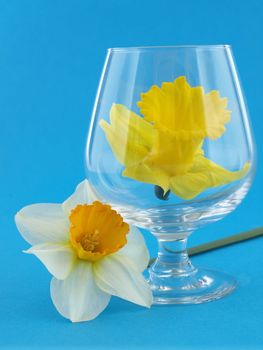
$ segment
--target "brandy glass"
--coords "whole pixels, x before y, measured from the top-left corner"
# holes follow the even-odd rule
[[[150,231],[158,241],[158,257],[149,270],[148,280],[153,292],[155,304],[175,304],[200,303],[220,298],[233,291],[236,286],[235,278],[224,273],[206,269],[200,269],[193,266],[187,254],[187,239],[191,233],[203,226],[221,219],[236,208],[248,192],[255,170],[254,143],[247,111],[230,46],[226,45],[199,46],[137,47],[109,49],[99,87],[87,141],[86,156],[87,177],[97,193],[123,215],[127,222]]]

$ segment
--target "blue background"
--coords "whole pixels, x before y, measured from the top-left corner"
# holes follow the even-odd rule
[[[241,286],[233,295],[216,302],[195,306],[155,307],[149,311],[117,299],[113,300],[107,310],[97,319],[89,323],[72,325],[57,314],[49,298],[49,276],[42,265],[33,257],[20,253],[28,245],[20,238],[13,221],[14,213],[26,204],[41,202],[61,202],[71,193],[77,183],[84,178],[83,159],[85,141],[96,91],[107,48],[119,46],[197,44],[232,44],[248,103],[258,147],[258,167],[256,179],[250,193],[236,211],[223,220],[195,233],[189,244],[195,244],[260,226],[263,222],[261,209],[263,160],[262,147],[263,106],[262,102],[263,60],[263,2],[259,0],[242,1],[168,0],[77,0],[73,1],[43,0],[0,0],[0,160],[1,168],[0,197],[1,201],[0,220],[0,347],[22,348],[27,346],[38,347],[95,348],[145,348],[208,349],[263,348],[262,324],[263,320],[262,281],[262,238],[194,258],[195,263],[229,271],[239,278]],[[154,254],[154,239],[145,234]]]

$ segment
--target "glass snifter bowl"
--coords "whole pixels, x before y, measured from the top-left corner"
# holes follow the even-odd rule
[[[236,286],[236,280],[225,273],[195,268],[188,258],[186,247],[188,237],[195,230],[207,224],[221,219],[236,208],[245,196],[251,184],[255,169],[254,152],[254,144],[247,112],[230,47],[226,45],[199,46],[139,47],[109,49],[100,82],[87,142],[86,157],[87,177],[99,195],[123,215],[127,222],[149,230],[157,238],[159,248],[158,257],[153,265],[149,268],[149,280],[156,304],[199,303],[219,298],[231,292]]]

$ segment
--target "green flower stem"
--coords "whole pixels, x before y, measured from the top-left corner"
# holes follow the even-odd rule
[[[248,240],[251,239],[263,236],[263,227],[260,227],[255,229],[247,231],[237,234],[221,239],[217,240],[193,247],[188,249],[188,252],[189,256],[192,256],[211,251],[217,249],[221,248],[238,243],[240,243]],[[152,258],[151,260],[150,258],[149,266],[154,262],[156,258]]]
[[[154,187],[154,191],[157,198],[163,200],[168,200],[168,197],[170,193],[170,190],[168,190],[164,195],[164,190],[159,186],[155,185]]]

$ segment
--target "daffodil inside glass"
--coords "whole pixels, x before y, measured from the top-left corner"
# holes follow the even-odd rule
[[[191,46],[118,48],[109,50],[99,89],[87,143],[86,161],[88,178],[98,193],[114,205],[123,216],[131,223],[150,230],[158,238],[159,250],[158,259],[149,271],[149,282],[154,294],[154,302],[159,304],[174,303],[196,303],[216,299],[231,292],[237,284],[233,278],[221,273],[200,270],[193,267],[186,254],[186,244],[188,236],[195,230],[209,223],[220,219],[235,209],[245,196],[251,184],[255,169],[254,144],[247,111],[230,47],[226,45],[213,45],[211,46]]]
[[[152,293],[142,274],[149,262],[149,254],[144,239],[139,230],[127,224],[119,214],[108,205],[99,201],[94,191],[86,179],[77,187],[75,192],[63,204],[34,204],[23,208],[17,213],[15,218],[18,229],[23,237],[32,247],[24,252],[36,255],[53,276],[50,289],[52,301],[60,314],[74,322],[86,321],[94,319],[106,308],[112,295],[116,296],[145,307],[150,307],[152,303]]]
[[[216,140],[226,131],[225,124],[230,121],[231,113],[227,108],[227,98],[222,98],[216,89],[205,94],[203,86],[191,87],[183,75],[170,83],[162,83],[161,87],[152,86],[148,92],[141,94],[141,99],[138,103],[142,117],[134,113],[122,104],[114,104],[110,111],[110,124],[101,119],[100,124],[106,135],[107,139],[114,154],[124,168],[122,175],[133,179],[158,186],[164,195],[170,190],[177,196],[187,200],[194,198],[207,189],[227,184],[243,178],[247,173],[250,166],[248,162],[239,170],[235,171],[228,170],[206,157],[203,148],[204,139]]]

